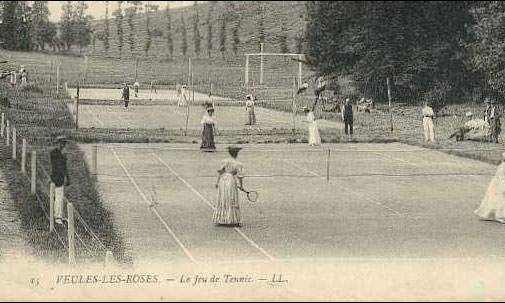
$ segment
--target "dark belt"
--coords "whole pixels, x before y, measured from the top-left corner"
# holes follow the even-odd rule
[[[424,115],[426,116],[423,117],[426,117],[433,118],[433,116]]]

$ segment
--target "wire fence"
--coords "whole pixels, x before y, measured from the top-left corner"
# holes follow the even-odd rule
[[[49,223],[49,228],[48,232],[56,235],[56,239],[68,254],[68,260],[70,264],[75,264],[81,260],[83,261],[93,256],[102,256],[107,264],[112,261],[110,257],[112,254],[110,250],[97,235],[86,221],[82,217],[77,206],[65,197],[63,197],[64,206],[66,206],[67,214],[63,221],[61,226],[55,226],[55,195],[54,191],[55,187],[51,177],[43,165],[40,163],[36,148],[29,146],[26,139],[18,136],[16,127],[9,118],[7,113],[1,112],[1,118],[0,135],[2,143],[12,150],[12,160],[18,164],[21,172],[26,178],[30,184],[31,192]]]

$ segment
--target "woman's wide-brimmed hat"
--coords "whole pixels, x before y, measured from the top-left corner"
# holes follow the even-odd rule
[[[473,116],[473,113],[472,112],[468,112],[464,115],[467,117],[469,117]]]
[[[228,146],[228,148],[227,148],[229,152],[233,152],[233,151],[237,152],[241,150],[242,149],[241,147],[234,145],[230,145],[232,146]]]

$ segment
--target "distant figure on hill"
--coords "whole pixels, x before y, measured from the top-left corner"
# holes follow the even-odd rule
[[[247,95],[246,97],[246,101],[245,105],[246,111],[248,115],[248,122],[245,124],[248,125],[255,125],[256,123],[255,111],[254,107],[255,105],[252,95]]]
[[[434,114],[433,108],[429,105],[427,101],[426,101],[422,110],[423,120],[424,136],[425,142],[435,142],[435,133],[433,120]]]
[[[127,83],[125,81],[122,91],[121,95],[124,102],[125,109],[126,108],[128,108],[130,95],[130,89]]]
[[[133,84],[135,94],[135,98],[138,98],[139,89],[140,85],[138,81],[135,81],[134,86]]]

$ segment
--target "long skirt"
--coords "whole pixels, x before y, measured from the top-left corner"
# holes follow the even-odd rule
[[[505,223],[505,187],[504,164],[501,164],[495,176],[492,180],[489,185],[486,193],[478,209],[473,212],[483,220],[488,220],[497,221],[501,223]]]
[[[321,144],[321,140],[318,128],[317,122],[314,121],[314,122],[309,123],[309,127],[308,130],[309,134],[308,143],[310,145],[319,145]]]
[[[209,123],[205,123],[203,128],[202,137],[202,141],[200,149],[204,150],[205,151],[213,151],[216,149],[214,139],[214,125]]]
[[[218,188],[217,203],[215,211],[213,217],[213,223],[219,225],[230,225],[234,226],[240,224],[240,217],[239,198],[237,186],[237,182],[234,176],[228,173],[224,173],[221,177],[218,184]]]

